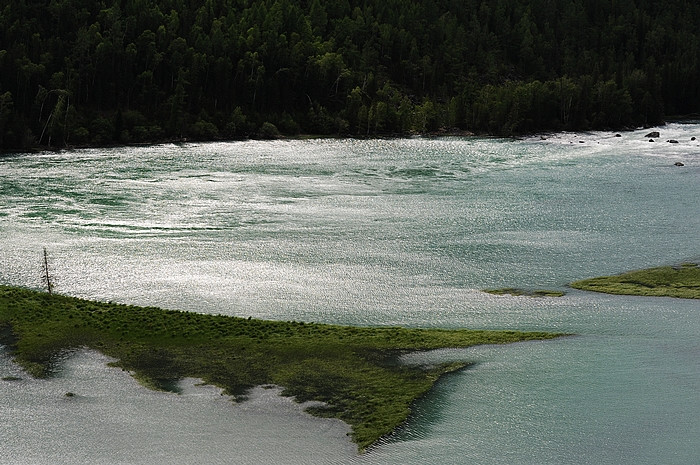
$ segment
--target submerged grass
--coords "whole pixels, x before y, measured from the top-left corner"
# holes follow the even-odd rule
[[[68,349],[88,346],[118,360],[112,364],[127,370],[143,384],[153,389],[176,390],[178,380],[185,377],[201,378],[204,382],[222,387],[228,393],[242,399],[247,390],[258,385],[276,384],[284,387],[284,395],[293,396],[300,401],[313,400],[325,402],[326,406],[309,409],[315,415],[339,418],[351,425],[353,439],[361,450],[391,432],[408,417],[413,402],[426,393],[440,376],[465,367],[468,363],[451,363],[428,368],[413,367],[395,363],[396,355],[409,351],[554,338],[557,334],[537,332],[418,329],[395,327],[356,327],[298,322],[267,321],[97,302],[0,285],[0,342],[10,347],[17,362],[35,377],[50,376]]]
[[[679,266],[669,266],[633,271],[613,276],[606,276],[582,280],[571,283],[571,287],[583,290],[612,294],[673,297],[679,298],[700,299],[700,265],[693,263],[685,263]]]
[[[499,288],[495,289],[485,289],[482,291],[495,295],[505,295],[507,294],[515,296],[544,297],[561,297],[565,295],[565,292],[561,291],[537,289],[538,290],[528,290],[516,288]]]

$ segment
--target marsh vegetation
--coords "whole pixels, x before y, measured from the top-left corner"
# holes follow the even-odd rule
[[[408,366],[396,362],[396,356],[407,351],[414,351],[553,338],[558,334],[538,332],[420,329],[397,327],[352,327],[292,321],[269,321],[104,303],[10,287],[0,287],[0,343],[10,347],[17,362],[35,377],[47,377],[59,368],[61,360],[68,350],[80,347],[92,348],[117,359],[113,364],[127,370],[143,384],[153,389],[177,391],[177,380],[187,377],[200,378],[206,383],[222,387],[226,393],[240,399],[254,386],[273,384],[285,387],[283,393],[300,401],[314,400],[324,402],[326,406],[310,409],[314,415],[339,418],[351,425],[353,439],[361,450],[390,433],[408,417],[413,402],[428,391],[440,376],[467,366],[468,361],[425,367]]]
[[[678,266],[666,266],[628,272],[619,275],[598,277],[578,281],[571,283],[571,287],[583,290],[614,294],[687,298],[696,299],[700,298],[700,265],[693,263],[685,263]]]
[[[490,294],[497,295],[507,295],[518,296],[541,297],[561,297],[565,295],[563,291],[539,289],[535,290],[530,290],[515,288],[495,288],[493,289],[484,289],[483,291]]]

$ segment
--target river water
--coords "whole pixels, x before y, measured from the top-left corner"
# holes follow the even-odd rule
[[[188,379],[182,396],[147,391],[96,353],[79,352],[66,360],[63,370],[52,380],[32,380],[0,350],[0,377],[17,376],[20,381],[0,381],[0,462],[9,464],[220,463],[386,464],[463,463],[494,464],[698,464],[700,455],[700,302],[689,300],[600,295],[568,289],[572,280],[646,267],[700,260],[700,140],[700,124],[672,124],[658,128],[662,137],[650,143],[643,130],[620,133],[563,133],[518,140],[449,137],[376,140],[255,141],[81,150],[0,157],[0,283],[41,288],[41,251],[46,246],[58,292],[86,298],[259,318],[367,325],[564,331],[577,334],[560,340],[409,355],[407,364],[448,358],[477,362],[472,368],[446,377],[417,405],[409,423],[366,453],[358,456],[342,422],[313,418],[272,390],[258,390],[239,405]],[[480,291],[492,287],[564,290],[562,298],[495,296]]]

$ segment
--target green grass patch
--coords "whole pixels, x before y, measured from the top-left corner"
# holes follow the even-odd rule
[[[633,271],[613,276],[606,276],[582,280],[571,283],[571,287],[583,290],[612,294],[669,297],[696,299],[700,299],[700,265],[693,263],[684,263],[679,266],[669,266]]]
[[[23,289],[0,286],[0,335],[18,363],[35,377],[49,376],[59,367],[68,350],[80,347],[95,349],[118,360],[112,364],[123,368],[149,388],[176,391],[177,381],[185,377],[201,378],[204,382],[221,387],[228,393],[241,399],[250,388],[259,385],[278,385],[284,387],[284,395],[294,396],[298,401],[312,400],[325,402],[327,406],[310,409],[313,414],[341,419],[351,425],[353,439],[361,450],[391,432],[408,417],[413,402],[427,392],[440,376],[467,366],[469,362],[444,364],[427,369],[395,363],[400,353],[450,347],[461,348],[481,344],[497,344],[528,340],[550,339],[560,335],[542,332],[412,329],[400,327],[355,327],[299,322],[268,321],[95,302]]]
[[[505,295],[537,297],[560,297],[565,295],[565,292],[561,291],[549,290],[528,290],[516,288],[499,288],[497,289],[485,289],[482,291],[495,295]]]

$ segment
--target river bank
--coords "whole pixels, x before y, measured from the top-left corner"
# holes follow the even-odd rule
[[[352,426],[352,438],[362,450],[391,432],[407,418],[414,401],[424,395],[441,376],[468,366],[468,361],[446,363],[428,367],[410,367],[395,363],[395,357],[402,353],[448,347],[468,347],[481,344],[498,344],[529,340],[551,339],[562,334],[542,332],[488,331],[387,328],[366,328],[298,322],[267,321],[103,303],[9,287],[0,287],[0,324],[4,327],[2,343],[11,347],[16,361],[35,377],[47,377],[59,368],[62,352],[81,347],[92,348],[118,360],[112,363],[130,372],[143,384],[153,389],[177,391],[178,380],[189,377],[202,378],[206,383],[221,387],[229,394],[239,398],[255,386],[270,384],[284,386],[283,394],[301,402],[320,401],[326,405],[310,407],[306,410],[318,416],[339,418]]]

